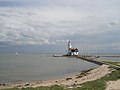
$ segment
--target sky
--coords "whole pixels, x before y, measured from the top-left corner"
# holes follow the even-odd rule
[[[12,52],[27,52],[40,53],[45,52],[43,53],[58,52],[65,53],[67,49],[67,43],[69,40],[72,42],[73,46],[78,48],[81,54],[82,53],[120,53],[120,4],[120,0],[0,0],[0,51],[1,53]]]

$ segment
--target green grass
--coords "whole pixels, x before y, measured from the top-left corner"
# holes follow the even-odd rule
[[[43,87],[31,88],[20,88],[22,89],[17,88],[5,89],[1,89],[4,90],[63,90],[65,89],[61,86],[55,85],[50,87],[45,86],[47,87]]]
[[[113,72],[99,79],[93,81],[89,81],[82,84],[80,85],[83,87],[78,87],[78,89],[75,85],[74,88],[70,89],[68,89],[64,87],[56,85],[49,87],[44,87],[30,88],[24,88],[20,89],[16,88],[10,89],[2,89],[5,90],[105,90],[106,86],[106,82],[109,81],[114,81],[120,79],[120,70],[114,69],[116,70],[112,71]],[[114,65],[118,65],[118,62],[104,61],[106,62]],[[84,71],[83,75],[85,73]]]
[[[103,60],[101,61],[107,63],[112,64],[118,66],[120,66],[120,62],[118,62],[107,60]]]
[[[105,90],[105,82],[104,82],[101,80],[93,80],[95,81],[90,81],[83,84],[83,86],[78,88],[72,90]]]
[[[15,88],[11,89],[3,89],[6,90],[105,90],[106,86],[106,82],[108,81],[112,81],[120,79],[120,70],[114,70],[116,71],[112,71],[112,73],[105,76],[97,80],[87,82],[83,84],[82,83],[82,87],[69,89],[65,89],[64,87],[56,85],[49,87],[44,87],[30,88],[25,88],[19,89]]]
[[[107,75],[97,80],[87,82],[81,85],[83,85],[83,86],[79,88],[75,89],[72,90],[105,90],[106,86],[106,82],[109,81],[114,81],[120,79],[120,70],[116,70],[114,71],[110,74]]]

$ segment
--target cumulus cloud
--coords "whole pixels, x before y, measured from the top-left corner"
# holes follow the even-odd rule
[[[0,45],[52,45],[63,45],[65,44],[70,40],[77,45],[76,46],[82,50],[84,49],[95,50],[99,47],[100,48],[105,50],[105,48],[109,47],[115,49],[114,47],[120,45],[119,35],[120,31],[119,32],[120,26],[120,16],[119,18],[120,13],[119,13],[117,8],[120,8],[117,4],[119,2],[117,1],[112,1],[114,0],[108,1],[104,1],[102,0],[98,2],[94,0],[94,3],[88,1],[78,0],[72,1],[74,0],[63,0],[59,1],[53,0],[44,0],[46,1],[41,0],[39,1],[35,0],[26,1],[22,0],[20,6],[25,6],[24,4],[31,6],[31,8],[12,8],[1,8],[0,11]],[[7,3],[5,2],[9,3],[8,7],[15,6],[12,4],[8,2],[18,3],[18,1],[16,0],[11,1],[9,0],[0,0],[0,2]],[[34,3],[33,7],[32,3]],[[2,7],[1,5],[0,3],[0,7]],[[110,11],[110,9],[112,10],[114,11]]]
[[[69,15],[69,17],[66,16],[69,14],[64,15],[62,12],[63,15],[56,14],[55,11],[52,14],[55,13],[55,16],[54,18],[54,15],[50,15],[50,17],[48,17],[51,12],[45,12],[44,10],[41,12],[37,11],[33,11],[9,10],[1,10],[0,15],[1,23],[0,21],[1,34],[0,32],[1,41],[13,41],[17,44],[52,44],[59,41],[59,40],[63,42],[65,40],[69,40],[69,38],[74,40],[78,39],[77,40],[81,38],[81,40],[84,39],[82,40],[86,39],[87,41],[86,37],[90,37],[93,38],[93,36],[97,37],[96,34],[99,35],[103,33],[109,33],[114,30],[111,29],[117,30],[116,33],[118,30],[116,29],[119,29],[119,23],[118,25],[119,20],[115,22],[118,27],[116,28],[108,27],[107,25],[112,22],[111,21],[110,18],[105,19],[100,17],[92,16],[87,16],[86,18],[82,19],[78,17],[73,20],[70,19],[75,17],[72,16],[74,15]],[[77,16],[77,15],[75,12],[74,14]],[[57,18],[58,17],[60,18]],[[44,11],[44,13],[43,12]]]

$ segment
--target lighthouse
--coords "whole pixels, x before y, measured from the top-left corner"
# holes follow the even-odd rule
[[[73,48],[72,45],[72,44],[69,40],[68,45],[68,51],[67,55],[70,56],[75,56],[79,54],[79,50],[77,48]]]
[[[71,54],[72,45],[70,41],[68,43],[68,55],[72,55]]]

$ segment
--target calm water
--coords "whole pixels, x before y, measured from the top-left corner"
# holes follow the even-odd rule
[[[100,57],[99,60],[105,60],[116,61],[120,61],[120,57]]]
[[[120,53],[99,53],[101,54],[96,53],[93,54],[89,53],[85,54],[87,53],[83,54],[84,55],[88,55],[99,56],[101,57],[97,60],[105,60],[116,61],[120,61]]]
[[[79,59],[74,58],[62,57],[52,57],[52,55],[48,54],[21,54],[16,56],[15,54],[0,54],[0,83],[7,82],[15,82],[28,81],[45,80],[51,79],[58,78],[62,76],[69,75],[67,74],[77,73],[83,70],[84,70],[95,67],[96,65],[92,63],[87,62]]]
[[[118,53],[110,53],[108,54],[99,54],[99,56],[102,56],[98,59],[101,60],[105,60],[116,61],[120,61],[120,54]]]

